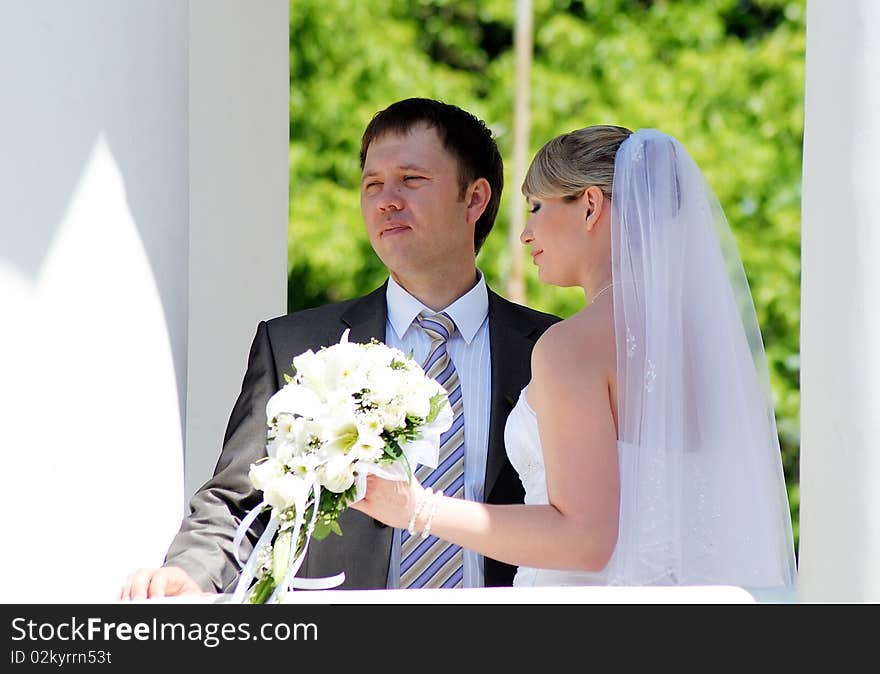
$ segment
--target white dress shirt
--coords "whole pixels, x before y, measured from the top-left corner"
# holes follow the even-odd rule
[[[464,497],[470,500],[482,501],[487,463],[491,384],[491,369],[488,318],[488,292],[482,273],[478,271],[479,280],[472,289],[440,312],[435,312],[425,306],[391,278],[388,283],[386,297],[387,306],[386,345],[400,349],[405,353],[412,353],[417,362],[423,363],[429,353],[431,338],[417,325],[412,324],[419,312],[440,313],[445,312],[455,322],[456,330],[447,342],[447,351],[457,371],[461,385],[465,424]],[[463,587],[468,588],[484,586],[483,556],[464,548],[464,568]],[[401,529],[395,529],[387,585],[391,589],[399,589],[400,547]]]

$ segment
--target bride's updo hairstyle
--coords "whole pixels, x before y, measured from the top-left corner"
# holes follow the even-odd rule
[[[528,170],[522,186],[523,194],[538,198],[560,197],[573,201],[580,197],[588,187],[595,185],[601,189],[607,198],[611,199],[613,182],[615,157],[619,147],[633,131],[623,127],[607,125],[596,125],[563,134],[548,141],[537,153]]]

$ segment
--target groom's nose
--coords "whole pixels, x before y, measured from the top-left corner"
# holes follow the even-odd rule
[[[398,211],[402,210],[404,205],[403,199],[395,186],[386,184],[382,187],[382,191],[377,202],[380,210],[384,212],[389,210]]]

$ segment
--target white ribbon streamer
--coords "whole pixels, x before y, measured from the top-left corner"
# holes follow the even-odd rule
[[[246,565],[239,578],[233,597],[233,603],[242,603],[249,586],[255,575],[255,569],[258,558],[258,551],[264,547],[272,538],[280,525],[277,518],[273,516],[270,520],[266,528],[254,548]],[[237,547],[233,552],[238,560],[238,550]],[[241,522],[244,524],[247,520],[247,518]],[[239,538],[237,533],[236,538]]]
[[[299,578],[295,577],[291,579],[291,585],[292,589],[311,590],[331,589],[340,586],[345,580],[345,573],[341,572],[333,576],[316,578]]]
[[[320,502],[320,485],[314,480],[294,505],[296,516],[291,534],[290,553],[292,560],[284,577],[268,598],[267,603],[278,603],[283,593],[295,589],[307,589],[311,590],[330,589],[338,586],[346,580],[344,572],[329,577],[300,579],[295,577],[304,561],[316,520]],[[265,500],[252,509],[240,523],[233,541],[233,550],[234,556],[239,565],[244,567],[241,573],[232,597],[232,603],[243,603],[255,575],[259,551],[268,546],[280,526],[278,519],[273,515],[266,528],[255,545],[248,560],[244,566],[239,555],[241,545],[248,530],[267,504]],[[297,556],[296,549],[302,527],[307,525],[307,533],[302,551]],[[310,521],[306,523],[304,514],[310,492],[312,496],[313,507]]]
[[[309,488],[313,496],[312,505],[312,515],[306,533],[303,550],[296,556],[296,548],[299,538],[299,534],[305,522],[304,513],[306,501],[308,500],[308,492],[304,493],[295,505],[296,518],[291,537],[290,548],[290,556],[292,560],[284,577],[277,585],[266,603],[277,603],[281,593],[288,591],[291,578],[295,575],[304,560],[319,507],[320,486],[315,481],[311,481]]]
[[[244,566],[239,554],[240,547],[243,539],[253,522],[263,510],[267,503],[264,499],[259,505],[252,509],[240,523],[233,540],[233,549],[234,557],[240,568]]]

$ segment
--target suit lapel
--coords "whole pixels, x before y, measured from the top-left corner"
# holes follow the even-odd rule
[[[531,351],[536,339],[534,326],[523,322],[512,310],[512,305],[490,290],[489,295],[489,320],[491,363],[491,377],[490,425],[488,443],[488,451],[484,498],[488,498],[507,458],[504,443],[504,429],[507,417],[529,379]]]
[[[365,343],[374,338],[384,343],[386,336],[387,309],[386,294],[387,282],[371,293],[354,302],[341,316],[341,320],[344,326],[350,328],[348,341]]]

